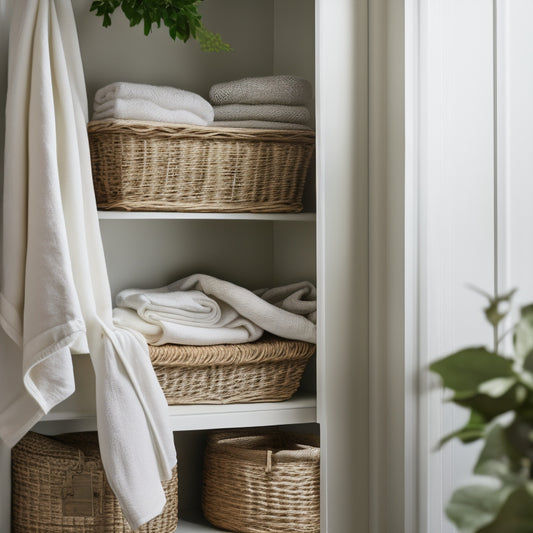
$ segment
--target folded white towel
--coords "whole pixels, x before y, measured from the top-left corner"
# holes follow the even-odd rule
[[[311,127],[301,124],[269,121],[247,120],[240,121],[234,120],[236,121],[214,121],[210,124],[215,127],[241,128],[262,129],[292,130],[299,130],[312,131]]]
[[[293,123],[306,125],[311,121],[311,116],[307,107],[303,106],[296,106],[273,104],[227,104],[229,105],[214,106],[214,117],[216,121],[241,120],[255,120]]]
[[[190,124],[206,126],[210,121],[187,109],[167,109],[148,100],[138,99],[117,99],[111,100],[94,109],[92,120],[116,119],[148,121],[179,124]]]
[[[285,338],[316,342],[316,325],[305,317],[268,302],[253,292],[226,281],[202,274],[196,274],[177,281],[165,287],[147,293],[136,289],[129,289],[120,293],[117,297],[117,302],[135,311],[137,317],[118,308],[114,309],[114,321],[124,327],[130,327],[143,333],[149,342],[156,344],[171,342],[179,344],[196,344],[201,345],[246,342],[250,342],[259,338],[264,330]],[[216,301],[220,307],[220,318],[217,323],[206,326],[201,320],[195,325],[191,315],[187,316],[185,321],[181,322],[182,311],[178,309],[174,317],[170,318],[171,313],[167,305],[173,297],[177,303],[183,298],[182,291],[193,291],[193,297],[197,290]],[[291,299],[291,287],[270,293],[270,297],[279,304],[285,305],[289,303],[295,309],[302,310],[296,303],[306,292],[310,294],[308,287],[298,286],[292,291],[298,293]],[[138,323],[137,316],[149,324],[156,325],[158,329]],[[177,294],[168,295],[158,303],[158,298],[165,292]],[[157,310],[165,307],[162,316]],[[156,301],[156,306],[151,305],[148,301]],[[138,308],[142,310],[143,317],[139,316]],[[188,335],[187,343],[183,340]]]
[[[132,99],[149,101],[156,105],[168,110],[186,110],[191,112],[208,122],[213,121],[213,110],[211,104],[205,99],[196,93],[182,89],[172,87],[126,82],[114,82],[97,90],[94,97],[94,111],[105,109],[104,104],[117,99],[122,100],[128,100]]]
[[[275,76],[253,77],[218,83],[210,87],[209,98],[212,104],[216,105],[235,104],[271,104],[304,105],[312,99],[312,85],[306,80],[297,76],[287,75],[277,75]]]
[[[307,281],[302,281],[274,288],[254,290],[254,293],[270,303],[295,314],[303,315],[316,324],[316,312],[317,308],[316,295],[316,289],[314,285]]]

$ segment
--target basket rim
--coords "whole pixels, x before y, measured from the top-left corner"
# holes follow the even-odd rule
[[[270,129],[225,127],[219,126],[205,126],[144,121],[117,119],[90,120],[87,126],[88,132],[93,134],[104,133],[133,133],[139,136],[173,138],[194,138],[203,137],[212,139],[223,140],[272,141],[286,143],[314,144],[316,135],[314,130],[276,130]]]
[[[170,367],[225,366],[240,364],[252,364],[307,360],[313,355],[316,349],[315,344],[304,341],[286,339],[266,334],[255,342],[236,344],[221,344],[205,346],[201,346],[166,344],[158,346],[149,345],[150,358],[153,366]]]

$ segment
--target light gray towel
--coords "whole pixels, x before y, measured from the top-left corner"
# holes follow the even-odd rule
[[[245,120],[241,121],[215,121],[211,123],[212,126],[217,127],[240,128],[263,129],[295,130],[301,130],[312,131],[311,127],[302,124],[279,122],[253,120]]]
[[[92,120],[116,119],[131,120],[148,121],[177,124],[189,124],[205,126],[211,121],[206,120],[190,110],[182,109],[166,109],[150,101],[141,99],[124,99],[118,98],[103,104],[93,111]]]
[[[126,82],[114,82],[97,90],[94,97],[93,109],[96,114],[108,108],[106,104],[117,99],[124,100],[139,100],[151,102],[156,105],[164,109],[171,110],[185,110],[195,114],[205,121],[209,122],[213,120],[213,110],[211,104],[201,96],[193,92],[182,89],[172,87]]]
[[[235,104],[271,104],[294,105],[304,105],[312,99],[312,85],[306,80],[297,76],[287,75],[275,75],[277,76],[254,77],[219,83],[212,86],[209,93],[209,98],[212,104],[216,105]]]
[[[311,119],[310,113],[307,107],[303,106],[298,106],[274,104],[227,104],[229,105],[214,106],[214,116],[216,121],[253,120],[284,122],[308,125]]]

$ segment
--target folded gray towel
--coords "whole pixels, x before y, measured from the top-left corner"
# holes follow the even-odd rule
[[[295,130],[301,130],[312,131],[312,128],[308,126],[300,124],[270,121],[248,120],[241,121],[213,121],[210,125],[217,127],[217,126],[226,127],[241,128],[264,129]]]
[[[295,105],[305,105],[312,97],[312,85],[306,80],[297,76],[287,75],[278,75],[273,76],[246,78],[216,84],[211,87],[209,94],[210,101],[215,105],[236,104],[272,104]]]
[[[214,120],[256,120],[282,122],[286,122],[306,125],[310,122],[311,118],[309,110],[304,106],[297,106],[273,104],[227,104],[229,105],[214,106]]]

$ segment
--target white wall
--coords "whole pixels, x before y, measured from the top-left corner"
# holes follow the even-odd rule
[[[519,287],[517,303],[531,302],[533,298],[533,248],[530,236],[532,227],[533,169],[533,3],[527,0],[499,0],[498,5],[498,146],[498,177],[495,181],[493,138],[493,37],[492,0],[420,0],[406,3],[414,7],[410,23],[418,33],[417,54],[408,59],[406,76],[413,82],[410,90],[418,95],[414,116],[407,119],[407,130],[414,143],[408,149],[408,156],[415,154],[414,162],[406,174],[406,188],[415,198],[416,214],[406,213],[407,224],[416,217],[417,232],[410,252],[417,254],[418,277],[405,288],[418,303],[413,330],[416,336],[417,352],[404,355],[419,372],[417,417],[419,422],[417,445],[420,459],[413,471],[419,481],[418,533],[450,533],[455,530],[444,516],[444,507],[454,489],[470,478],[472,463],[479,450],[479,444],[465,446],[453,440],[437,453],[435,446],[442,436],[463,425],[467,412],[443,403],[442,392],[426,368],[430,362],[465,345],[483,344],[492,347],[491,330],[483,316],[484,298],[466,287],[470,283],[492,294]],[[406,42],[413,42],[413,37],[406,31]]]

